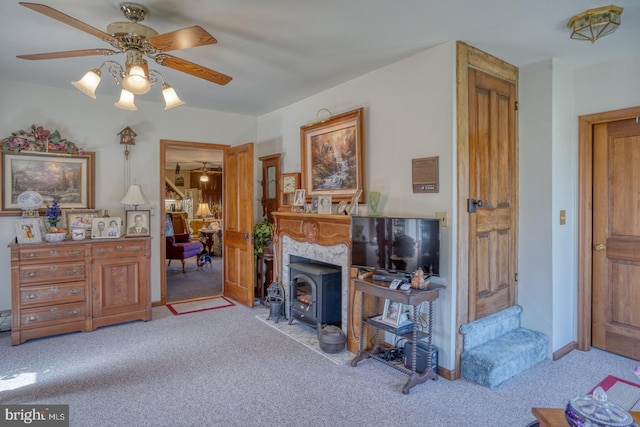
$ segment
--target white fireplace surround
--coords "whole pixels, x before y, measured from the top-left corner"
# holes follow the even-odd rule
[[[287,318],[290,318],[289,295],[289,284],[290,280],[289,269],[290,260],[292,255],[326,263],[335,265],[341,267],[341,298],[342,303],[341,313],[342,329],[345,334],[347,330],[348,310],[349,258],[349,249],[346,244],[339,244],[328,246],[320,245],[316,243],[302,242],[297,241],[286,235],[281,238],[282,258],[282,283],[285,291],[286,311]]]

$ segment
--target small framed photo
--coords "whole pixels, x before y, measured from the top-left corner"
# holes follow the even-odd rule
[[[318,213],[318,197],[313,197],[312,200],[311,204],[310,213]]]
[[[101,218],[92,218],[91,239],[98,239],[119,238],[121,235],[121,229],[122,219],[119,217],[105,217]]]
[[[101,210],[87,209],[72,209],[68,210],[64,210],[63,213],[64,224],[69,231],[74,228],[85,228],[86,231],[90,231],[92,228],[92,222],[94,218],[98,218],[102,216]]]
[[[403,312],[403,304],[387,299],[385,301],[384,309],[381,320],[383,322],[393,326],[397,326],[402,323],[401,319]]]
[[[24,218],[16,220],[15,229],[16,231],[17,241],[19,244],[26,243],[38,243],[42,241],[40,229],[42,224],[39,217],[33,218]]]
[[[305,189],[297,189],[295,192],[294,201],[293,206],[304,206],[305,204]]]
[[[126,211],[126,232],[125,237],[135,237],[150,236],[149,226],[150,212],[149,210],[135,210],[133,211]]]
[[[332,204],[332,200],[331,196],[319,196],[318,199],[318,205],[317,212],[320,214],[324,213],[325,214],[331,214]]]

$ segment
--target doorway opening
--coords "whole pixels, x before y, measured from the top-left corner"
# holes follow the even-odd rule
[[[225,146],[194,142],[161,140],[161,190],[161,207],[162,211],[161,224],[161,249],[164,254],[161,270],[161,296],[162,304],[205,298],[223,294],[223,208],[223,162]],[[188,243],[190,250],[185,256],[180,253],[180,243]],[[198,250],[197,255],[193,249],[194,245]]]

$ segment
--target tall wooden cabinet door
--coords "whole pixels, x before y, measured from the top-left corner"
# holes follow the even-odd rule
[[[116,244],[109,246],[95,246],[94,251],[92,270],[92,294],[93,328],[133,320],[150,320],[151,316],[148,263],[146,259],[146,252],[142,241],[140,245]]]

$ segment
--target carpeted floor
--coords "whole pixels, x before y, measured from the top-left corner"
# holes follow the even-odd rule
[[[179,260],[172,260],[170,265],[166,267],[167,303],[218,295],[222,294],[222,257],[212,257],[212,265],[208,264],[201,269],[198,268],[196,256],[185,260],[185,267],[186,273],[182,273],[182,267]]]
[[[10,346],[10,333],[0,333],[0,404],[70,404],[70,426],[112,427],[127,426],[348,426],[417,425],[431,427],[523,427],[533,421],[532,407],[564,407],[570,398],[587,392],[609,375],[640,383],[632,371],[640,362],[593,349],[589,352],[574,351],[556,362],[546,360],[492,390],[463,380],[451,381],[441,379],[416,386],[407,396],[401,390],[408,376],[374,360],[364,360],[354,367],[336,364],[256,318],[267,311],[262,307],[250,308],[237,304],[232,307],[175,317],[165,306],[153,307],[153,321],[139,321],[100,328],[93,332],[68,334],[29,341],[19,346]]]

